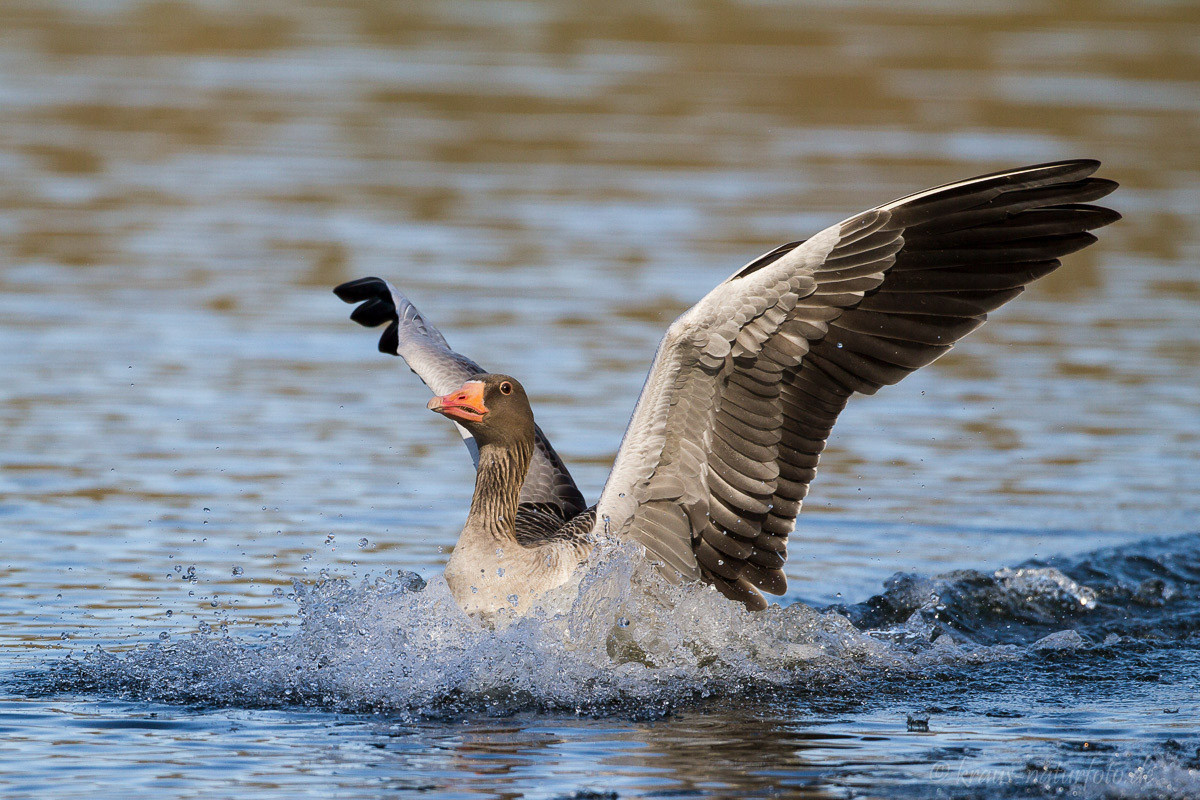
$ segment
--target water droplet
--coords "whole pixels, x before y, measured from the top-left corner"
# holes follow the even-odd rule
[[[210,599],[209,605],[214,608],[218,606],[218,602],[215,598],[211,600]]]
[[[843,349],[843,343],[839,341],[836,344],[837,349]]]
[[[365,537],[363,537],[358,540],[358,546],[361,548],[366,548],[369,544],[369,540]]]
[[[629,618],[622,617],[617,620],[617,626],[623,629],[628,627],[630,623]]]
[[[519,596],[516,594],[512,594],[507,597],[508,602],[514,607],[518,606],[519,602]]]
[[[70,637],[68,633],[66,632],[62,632],[59,638],[62,640],[68,640]]]
[[[476,594],[478,590],[476,586],[472,586],[471,589],[472,594]]]
[[[282,587],[275,587],[272,591],[272,596],[277,597],[282,597],[285,593]]]
[[[202,512],[209,513],[211,512],[211,509],[207,507],[204,507]]]
[[[244,574],[244,569],[239,565],[234,565],[231,571],[231,574],[236,577],[236,576],[240,576]]]
[[[173,611],[169,609],[167,610],[166,610],[165,614],[168,618],[173,616]]]
[[[169,633],[165,631],[158,633],[159,640],[166,641],[170,639]]]
[[[503,577],[505,573],[505,572],[503,567],[499,567],[496,573],[498,577]]]

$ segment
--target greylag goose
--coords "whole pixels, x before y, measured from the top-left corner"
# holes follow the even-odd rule
[[[454,350],[403,294],[381,278],[362,278],[336,287],[337,297],[358,305],[350,318],[367,327],[386,324],[379,350],[402,357],[437,396],[428,407],[456,422],[474,459],[478,473],[470,513],[444,573],[454,597],[467,613],[489,613],[505,607],[527,610],[540,595],[566,581],[601,535],[637,542],[669,581],[704,581],[753,610],[767,606],[763,593],[783,594],[788,539],[833,424],[853,393],[872,394],[936,359],[1034,280],[1060,267],[1060,259],[1097,241],[1090,232],[1121,218],[1109,208],[1088,204],[1113,192],[1116,182],[1092,177],[1100,162],[1074,159],[995,173],[919,192],[851,217],[807,239],[782,245],[736,271],[671,324],[662,339],[599,501],[589,508],[564,464],[536,424],[523,386],[511,376],[491,374]]]

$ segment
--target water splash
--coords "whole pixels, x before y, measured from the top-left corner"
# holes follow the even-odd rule
[[[670,584],[644,562],[634,545],[599,546],[584,570],[525,617],[505,612],[487,623],[463,615],[440,577],[427,584],[413,572],[354,584],[338,579],[296,586],[300,631],[264,644],[250,644],[227,632],[207,631],[178,642],[150,644],[123,654],[97,650],[53,667],[56,688],[175,702],[256,707],[303,705],[351,711],[384,711],[439,716],[467,713],[509,713],[520,710],[655,714],[704,698],[767,692],[840,692],[885,678],[891,682],[930,667],[1012,661],[1042,653],[1112,645],[1115,634],[1104,625],[1118,616],[1115,598],[1141,596],[1117,573],[1091,587],[1058,566],[1029,564],[988,574],[965,570],[931,578],[901,573],[887,582],[884,593],[860,605],[819,610],[800,603],[752,613],[706,586]],[[1091,570],[1106,557],[1103,550],[1073,564],[1075,572]],[[1110,565],[1146,562],[1143,552],[1107,556]],[[1167,589],[1195,601],[1197,585],[1173,581]],[[1199,565],[1197,537],[1183,537]]]

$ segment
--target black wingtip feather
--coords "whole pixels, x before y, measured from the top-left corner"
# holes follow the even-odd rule
[[[1117,181],[1105,178],[1088,178],[1074,185],[1079,187],[1079,198],[1071,202],[1086,203],[1103,198],[1116,190],[1120,186]]]
[[[1119,221],[1123,218],[1120,213],[1107,207],[1082,204],[1064,204],[1052,208],[1057,210],[1077,212],[1087,222],[1085,230],[1094,230]],[[1113,189],[1117,188],[1116,182],[1109,181]]]
[[[970,179],[972,183],[979,181],[993,181],[1000,184],[1014,184],[1027,182],[1032,180],[1038,183],[1052,182],[1063,183],[1077,181],[1084,179],[1096,172],[1101,167],[1101,161],[1094,159],[1069,159],[1032,165],[990,173]]]
[[[386,354],[394,355],[398,355],[398,320],[394,319],[381,336],[378,347],[379,351]]]
[[[376,327],[390,321],[391,325],[384,331],[379,344],[379,351],[394,355],[398,355],[398,326],[397,311],[393,297],[386,282],[377,277],[365,277],[339,285],[333,290],[336,296],[348,303],[362,303],[350,315],[351,320],[365,327]]]
[[[384,301],[378,298],[371,298],[359,305],[350,315],[350,319],[365,327],[376,327],[396,318],[396,310],[393,303]]]
[[[386,283],[380,278],[371,276],[358,279],[341,284],[333,289],[334,294],[346,303],[355,303],[374,298],[388,298],[389,294]]]

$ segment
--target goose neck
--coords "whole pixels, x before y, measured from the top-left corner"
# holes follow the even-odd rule
[[[532,445],[501,446],[489,444],[480,448],[475,489],[467,524],[468,528],[485,531],[498,540],[515,541],[515,523],[521,489],[524,482],[532,454]]]

